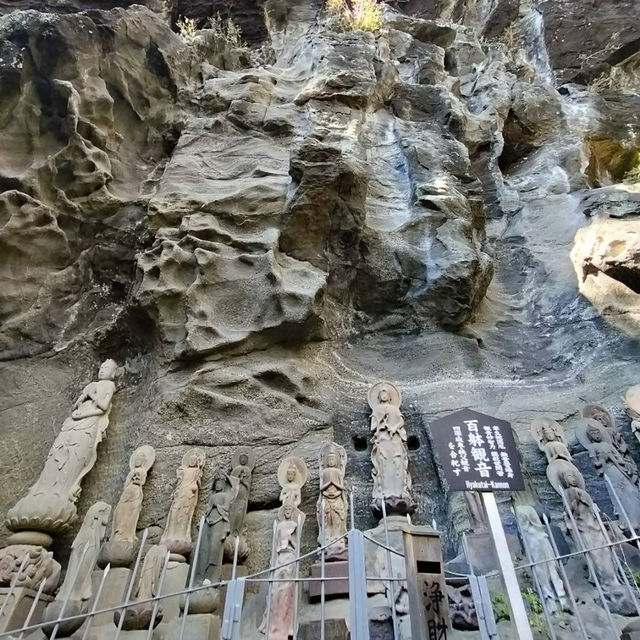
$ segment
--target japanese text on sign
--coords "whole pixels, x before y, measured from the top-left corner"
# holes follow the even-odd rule
[[[524,488],[517,449],[510,424],[506,421],[469,410],[463,410],[431,423],[431,436],[438,453],[447,479],[452,490],[474,490],[485,491],[508,490],[520,490]]]

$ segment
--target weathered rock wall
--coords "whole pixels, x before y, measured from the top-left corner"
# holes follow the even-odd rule
[[[267,42],[266,58],[233,49],[205,29],[190,43],[175,34],[161,12],[139,6],[63,14],[40,2],[37,11],[16,11],[0,18],[0,144],[0,309],[2,466],[8,478],[0,497],[3,514],[36,478],[49,447],[78,393],[106,355],[122,364],[110,426],[79,501],[81,516],[96,498],[115,503],[132,449],[145,442],[157,448],[157,460],[147,483],[140,526],[160,535],[179,462],[187,447],[202,446],[208,454],[203,503],[214,471],[228,465],[235,446],[252,445],[258,454],[248,515],[251,568],[263,568],[269,555],[266,535],[279,492],[274,471],[287,453],[305,457],[312,472],[301,505],[309,515],[304,544],[314,541],[318,443],[333,438],[348,448],[347,480],[355,487],[358,523],[371,525],[369,435],[366,389],[380,377],[396,381],[403,390],[418,521],[447,527],[449,554],[456,550],[454,533],[466,525],[460,502],[445,499],[427,436],[428,421],[458,408],[472,407],[513,421],[539,497],[560,515],[560,504],[545,478],[543,458],[529,435],[530,420],[543,412],[564,423],[570,438],[578,409],[588,400],[620,408],[623,389],[638,381],[637,242],[611,257],[619,234],[637,233],[637,188],[627,182],[638,133],[637,97],[620,93],[597,94],[575,84],[557,92],[549,72],[577,69],[578,60],[556,62],[543,9],[544,32],[525,29],[512,47],[480,38],[490,25],[517,19],[501,5],[473,20],[430,8],[429,19],[388,11],[380,35],[332,31],[321,5],[301,0],[287,4],[267,3],[260,34],[249,38]],[[204,19],[197,3],[183,3],[177,13]],[[257,17],[254,4],[236,3]]]

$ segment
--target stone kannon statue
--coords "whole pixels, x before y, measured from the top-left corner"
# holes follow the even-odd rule
[[[232,468],[230,476],[239,479],[237,497],[232,501],[229,512],[229,526],[230,530],[224,545],[224,556],[226,560],[232,562],[235,548],[235,539],[240,538],[238,557],[239,561],[244,561],[248,556],[249,550],[243,530],[248,506],[253,470],[255,466],[255,454],[251,449],[243,448],[235,453],[232,459]]]
[[[11,541],[16,543],[39,544],[46,546],[52,543],[50,535],[66,531],[77,518],[76,503],[81,492],[81,481],[92,468],[97,458],[97,448],[108,426],[112,398],[116,388],[113,381],[118,365],[112,360],[106,360],[99,369],[98,381],[92,382],[85,387],[74,405],[70,417],[66,419],[50,450],[39,478],[26,495],[7,513],[7,526],[11,531],[22,532],[11,537]]]
[[[618,574],[616,560],[598,520],[592,499],[585,489],[584,478],[573,464],[563,460],[555,460],[547,467],[547,474],[551,484],[562,497],[565,505],[572,517],[566,516],[567,529],[579,549],[593,549],[589,554],[600,582],[613,612],[628,615],[636,611]]]
[[[345,560],[347,543],[345,536],[347,532],[347,518],[348,506],[344,480],[347,457],[345,449],[336,443],[329,443],[322,448],[320,455],[320,490],[317,505],[317,515],[319,530],[318,542],[320,545],[334,543],[326,549],[325,557],[327,561],[340,560]],[[322,533],[323,507],[324,505],[324,540]]]
[[[105,536],[111,509],[110,505],[103,502],[95,502],[88,511],[81,527],[71,546],[71,552],[64,580],[57,593],[55,600],[48,605],[44,614],[44,622],[53,623],[43,628],[46,635],[51,635],[54,628],[53,622],[58,618],[63,606],[65,616],[74,616],[86,613],[93,594],[91,577],[97,561],[102,542]],[[75,620],[71,620],[61,623],[57,633],[58,637],[68,637],[83,624],[83,618]]]
[[[639,441],[640,439],[640,384],[631,387],[627,390],[623,399],[626,411],[631,419],[631,426],[632,432]]]
[[[555,561],[549,562],[556,557],[545,527],[542,523],[535,509],[528,505],[518,505],[516,511],[522,534],[525,539],[525,545],[529,555],[529,561],[533,563],[542,563],[532,567],[541,589],[543,597],[551,603],[551,610],[556,609],[558,604],[562,610],[571,611],[568,603],[564,584],[559,574]]]
[[[635,530],[640,529],[640,492],[639,481],[635,465],[628,465],[624,457],[613,444],[611,431],[594,419],[587,419],[583,425],[577,429],[576,434],[579,441],[588,452],[597,471],[608,479],[607,488],[613,505],[622,524],[626,525],[627,519]],[[620,504],[627,517],[620,513]]]
[[[406,444],[407,436],[402,415],[400,411],[401,395],[398,388],[387,382],[380,382],[373,385],[368,392],[368,401],[372,411],[370,429],[372,433],[373,491],[372,509],[377,513],[382,513],[382,501],[384,500],[387,514],[411,514],[415,509],[415,504],[411,496],[412,481],[408,468],[408,452]]]
[[[469,521],[469,527],[471,531],[475,533],[487,530],[488,527],[486,522],[482,500],[479,492],[473,491],[465,491],[463,493]]]
[[[197,561],[191,565],[195,571],[194,583],[200,585],[208,583],[214,584],[222,580],[222,570],[225,559],[233,562],[236,540],[238,540],[238,561],[244,561],[248,555],[248,547],[243,534],[244,519],[247,511],[252,472],[255,465],[255,456],[250,449],[242,449],[234,454],[231,465],[232,469],[229,475],[220,474],[214,479],[208,503]],[[192,594],[189,611],[193,613],[209,613],[214,611],[219,604],[217,589],[204,589]]]
[[[178,484],[172,496],[172,501],[164,531],[161,538],[160,543],[166,546],[172,555],[172,560],[185,561],[192,548],[191,530],[193,518],[198,499],[205,461],[205,453],[200,449],[195,448],[190,450],[184,455],[181,466],[177,469]]]
[[[601,424],[609,435],[609,439],[611,443],[618,451],[627,470],[626,472],[629,477],[635,477],[636,483],[639,475],[637,466],[631,456],[628,445],[620,432],[615,425],[615,419],[609,411],[600,405],[592,404],[588,404],[582,410],[582,416],[588,420],[594,420]]]
[[[548,462],[559,458],[570,461],[572,460],[564,439],[562,428],[555,420],[547,417],[541,417],[534,420],[531,426],[531,431],[538,444],[539,449],[545,453]]]
[[[164,567],[168,560],[168,550],[163,544],[151,546],[145,555],[134,597],[135,601],[144,601],[159,596],[159,581]],[[143,602],[127,608],[122,626],[123,630],[145,630],[149,628],[153,614],[154,602]],[[154,628],[162,621],[163,612],[159,605],[154,622]],[[114,611],[114,625],[119,625],[121,611]]]
[[[108,562],[113,566],[128,566],[134,558],[137,544],[136,528],[143,501],[143,487],[146,481],[148,473],[155,460],[155,451],[151,446],[145,445],[138,448],[132,455],[129,463],[130,471],[125,481],[125,485],[120,498],[114,510],[110,538],[103,546],[99,563],[104,567]]]
[[[282,460],[278,469],[278,480],[281,487],[280,500],[282,504],[290,502],[297,508],[301,501],[301,488],[306,482],[308,475],[306,463],[299,457],[291,456]]]
[[[304,514],[296,508],[293,502],[286,501],[278,512],[274,539],[273,562],[274,570],[270,601],[267,606],[259,630],[265,634],[267,630],[267,617],[269,624],[269,640],[286,640],[293,635],[293,616],[297,591],[295,582],[286,580],[295,578],[295,561],[299,553],[298,544],[299,532],[304,522]]]

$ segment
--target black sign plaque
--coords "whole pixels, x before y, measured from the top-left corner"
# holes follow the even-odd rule
[[[430,426],[431,439],[438,456],[451,491],[519,491],[524,489],[524,483],[520,465],[520,459],[510,423],[506,421],[468,409],[464,409],[432,422]]]

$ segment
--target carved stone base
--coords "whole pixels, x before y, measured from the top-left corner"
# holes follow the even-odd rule
[[[12,534],[8,539],[9,545],[21,545],[40,546],[45,548],[49,548],[53,542],[52,536],[46,533],[39,531],[20,531]]]
[[[153,617],[154,605],[153,601],[140,604],[128,607],[124,613],[124,620],[121,628],[128,631],[144,630],[149,628]],[[163,615],[161,604],[157,609],[154,621],[154,628],[162,621]],[[121,611],[115,611],[113,614],[113,621],[116,626],[120,623]]]
[[[385,507],[387,516],[398,515],[404,516],[408,514],[412,514],[416,508],[415,502],[409,494],[402,496],[385,496]],[[371,503],[371,510],[378,516],[382,516],[382,502],[381,498],[375,498]]]
[[[65,533],[77,518],[76,505],[65,496],[41,494],[36,496],[29,493],[18,501],[15,506],[8,511],[6,527],[13,531],[20,532],[24,531],[28,532],[32,531],[55,535]],[[42,544],[38,542],[34,544]]]
[[[81,627],[85,620],[84,616],[74,619],[65,621],[58,624],[55,622],[60,616],[64,606],[64,617],[80,616],[89,612],[88,601],[69,600],[66,604],[61,600],[55,600],[46,607],[43,617],[43,621],[52,623],[42,627],[42,630],[47,637],[51,636],[57,626],[56,638],[65,638],[70,636]]]
[[[348,574],[349,572],[348,561],[342,561],[338,562],[325,562],[325,576],[332,578],[342,578],[342,580],[333,580],[325,581],[325,598],[348,597],[349,593],[349,587]],[[321,581],[314,580],[309,582],[309,598],[310,602],[316,602],[320,600],[321,596]],[[320,563],[316,563],[311,566],[311,578],[320,578],[322,574],[322,567]]]
[[[324,634],[325,640],[350,640],[350,635],[345,619],[329,619],[325,621],[324,630]],[[318,640],[321,636],[320,621],[309,621],[299,625],[297,636],[298,640]]]
[[[97,609],[99,610],[118,605],[124,601],[128,585],[132,571],[125,568],[117,567],[110,570],[105,581],[100,598],[97,604]],[[108,612],[95,616],[92,626],[100,627],[103,626],[108,626],[113,624],[113,612]],[[96,593],[103,573],[102,571],[94,571],[92,575],[92,585],[94,594]]]
[[[219,640],[221,623],[219,616],[211,614],[189,614],[186,619],[185,628],[183,639],[194,640]],[[154,640],[180,640],[183,618],[181,617],[174,620],[169,624],[160,626],[154,635]]]
[[[0,588],[0,607],[4,607],[0,618],[0,633],[19,628],[23,626],[35,598],[37,592],[31,589],[18,587],[13,590],[9,601],[4,604],[10,592],[10,588]],[[45,607],[54,599],[50,596],[42,594],[39,599],[35,610],[29,624],[37,624],[41,622]]]
[[[98,561],[98,565],[104,568],[108,563],[113,567],[127,567],[132,563],[135,558],[138,541],[133,541],[111,540],[104,543],[101,549]]]
[[[174,562],[170,561],[169,563],[160,595],[164,595],[181,591],[186,587],[189,569],[189,565],[181,562]],[[180,603],[181,595],[162,599],[163,621],[168,623],[177,618],[180,612]]]

